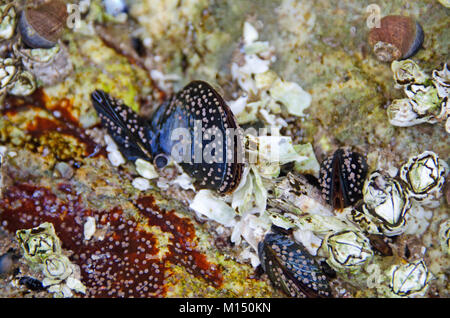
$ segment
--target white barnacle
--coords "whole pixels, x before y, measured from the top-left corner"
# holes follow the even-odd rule
[[[360,231],[343,231],[326,236],[321,247],[327,257],[327,263],[337,270],[346,270],[353,272],[358,270],[372,258],[373,252],[369,240]]]
[[[428,77],[421,69],[419,65],[412,60],[408,59],[407,60],[397,61],[392,61],[391,67],[393,74],[394,79],[398,85],[405,85],[413,83],[420,84],[424,83],[428,78]]]
[[[16,8],[14,4],[8,4],[0,6],[0,40],[7,40],[9,39],[14,35],[17,22],[17,17]]]
[[[390,278],[389,286],[392,294],[396,296],[404,297],[423,296],[428,288],[428,283],[431,278],[431,276],[425,263],[422,259],[415,262],[392,266],[388,274]]]
[[[405,214],[410,210],[411,204],[402,186],[398,181],[383,174],[378,171],[374,171],[369,177],[364,184],[363,191],[363,200],[364,198],[363,212],[370,218],[372,215],[374,223],[379,223],[385,234],[390,236],[402,233],[405,229]]]
[[[421,202],[426,205],[435,206],[442,195],[442,190],[448,170],[448,166],[445,161],[440,159],[437,154],[431,151],[426,151],[418,155],[410,157],[408,161],[400,168],[400,177],[407,185],[407,190],[409,195],[416,200]]]
[[[426,122],[432,119],[434,115],[423,116],[419,116],[415,109],[413,102],[410,99],[406,98],[404,99],[399,99],[393,100],[391,104],[388,106],[387,113],[389,121],[392,125],[400,127],[406,127],[415,125]]]

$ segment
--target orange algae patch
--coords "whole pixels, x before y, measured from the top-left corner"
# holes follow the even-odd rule
[[[158,226],[164,232],[170,233],[169,252],[158,256],[158,238],[155,234],[144,231],[137,221],[126,217],[120,208],[114,208],[109,211],[88,210],[83,204],[80,197],[73,192],[71,185],[62,183],[57,185],[59,191],[67,195],[68,199],[62,199],[49,189],[26,184],[17,184],[5,189],[4,195],[0,203],[0,224],[7,230],[11,232],[21,229],[34,227],[44,222],[52,222],[64,248],[72,251],[71,260],[80,266],[83,285],[87,287],[87,297],[164,297],[167,291],[166,285],[167,279],[172,275],[171,266],[182,266],[192,275],[217,288],[222,285],[222,276],[220,268],[207,260],[206,256],[197,250],[194,225],[188,219],[177,216],[174,211],[166,211],[159,208],[152,196],[145,196],[133,202],[149,226]],[[88,241],[84,240],[83,228],[87,215],[96,218],[96,228],[103,231],[103,239],[95,236]]]

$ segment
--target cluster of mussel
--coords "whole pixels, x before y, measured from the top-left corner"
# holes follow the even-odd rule
[[[28,1],[21,7],[15,2],[10,1],[0,6],[0,95],[3,99],[6,94],[25,96],[32,94],[38,85],[53,85],[69,74],[72,69],[67,50],[59,40],[66,25],[68,15],[66,5],[62,0],[41,0],[39,1]]]
[[[379,170],[370,172],[364,156],[347,148],[341,148],[322,162],[317,188],[311,185],[315,182],[290,173],[273,190],[273,197],[269,202],[268,212],[275,226],[272,231],[264,236],[257,247],[262,267],[276,287],[294,297],[332,297],[329,279],[337,271],[341,273],[355,273],[370,264],[375,254],[392,255],[392,250],[382,238],[401,234],[406,230],[407,217],[417,205],[434,207],[438,204],[447,171],[447,164],[431,151],[410,158],[401,168],[398,177]],[[197,188],[214,190],[222,194],[229,194],[237,188],[241,180],[244,164],[236,159],[239,143],[216,143],[215,148],[223,160],[216,162],[206,162],[197,157],[198,135],[197,121],[201,122],[200,130],[208,136],[220,131],[221,136],[227,136],[227,129],[239,127],[234,115],[221,96],[207,83],[195,80],[166,101],[157,109],[149,120],[141,117],[120,101],[99,90],[92,93],[92,101],[102,123],[124,156],[131,161],[142,159],[152,162],[159,170],[170,162],[173,148],[180,141],[172,139],[171,133],[179,128],[187,129],[191,143],[184,150],[184,160],[180,164],[186,173],[195,180]],[[425,292],[430,276],[423,259],[416,262],[396,264],[384,270],[381,276],[386,277],[389,295],[398,296],[418,295]],[[413,48],[401,54],[393,50],[393,59],[409,57],[420,47],[423,36],[420,26],[396,17],[394,22],[403,24],[412,30],[420,42],[413,42]],[[301,231],[308,230],[319,239],[319,247],[313,250],[295,232],[296,227]],[[378,48],[392,49],[378,31],[373,31],[371,38]],[[200,148],[210,147],[211,139],[203,139],[200,143]],[[390,26],[392,21],[388,19],[381,24],[383,28]],[[316,256],[322,256],[326,262],[319,263]],[[358,286],[370,286],[369,281]],[[283,210],[279,213],[273,213],[275,209]]]
[[[288,185],[291,196],[275,195],[278,200],[269,201],[269,210],[274,206],[283,208],[281,218],[292,225],[284,228],[301,228],[308,222],[313,233],[323,237],[319,251],[333,270],[354,272],[367,265],[374,255],[374,250],[382,254],[391,254],[390,247],[382,240],[368,239],[373,235],[378,237],[399,235],[405,231],[409,211],[414,207],[413,203],[431,207],[438,205],[448,167],[435,153],[428,151],[410,158],[401,168],[398,178],[378,170],[370,173],[364,156],[347,148],[341,148],[322,162],[318,182],[320,191],[316,188],[319,195],[315,195],[310,182],[296,182],[296,177],[291,174],[283,180],[295,180]],[[160,106],[149,120],[142,118],[121,102],[102,91],[95,91],[92,95],[92,100],[103,124],[128,160],[135,161],[142,159],[153,162],[158,169],[168,164],[175,141],[169,136],[176,128],[185,128],[190,132],[192,140],[196,140],[194,124],[197,119],[203,122],[203,131],[218,130],[225,136],[227,128],[238,128],[236,120],[221,96],[207,83],[195,80]],[[328,297],[332,294],[326,272],[307,248],[291,236],[289,231],[282,231],[275,227],[271,233],[266,234],[259,244],[258,251],[262,266],[274,284],[291,296]],[[185,172],[197,181],[197,188],[206,188],[225,194],[233,192],[240,182],[244,164],[236,161],[234,144],[223,143],[218,149],[225,155],[223,162],[208,162],[195,160],[195,141],[188,150],[188,160],[180,163]],[[397,280],[390,282],[395,293],[402,296],[403,289],[395,290],[396,286],[409,286],[407,294],[425,290],[427,281],[417,280],[406,285],[401,282],[411,281],[411,277],[424,274],[415,271],[427,271],[424,264],[409,272],[405,266],[397,268],[400,272],[390,276]],[[295,203],[302,196],[308,198],[308,204]]]

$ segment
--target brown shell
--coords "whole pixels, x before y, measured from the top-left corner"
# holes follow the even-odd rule
[[[48,1],[39,1],[44,3],[27,8],[25,11],[26,18],[29,25],[42,37],[52,42],[56,42],[60,36],[66,23],[68,15],[66,6],[64,2],[60,0],[52,0]]]
[[[394,60],[403,59],[407,58],[416,53],[423,43],[423,31],[420,25],[413,19],[409,17],[397,15],[393,15],[391,16],[386,16],[381,19],[379,28],[375,27],[370,30],[368,40],[370,45],[379,59],[385,62],[390,62]]]

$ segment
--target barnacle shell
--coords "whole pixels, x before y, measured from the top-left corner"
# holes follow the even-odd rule
[[[61,253],[61,246],[59,238],[56,235],[53,224],[46,222],[34,228],[19,230],[16,233],[17,238],[22,248],[25,259],[33,263],[40,263],[50,255],[53,254],[57,254]]]
[[[369,177],[364,184],[363,193],[364,202],[363,211],[367,211],[374,216],[378,222],[383,224],[383,231],[388,233],[393,231],[393,234],[399,234],[405,222],[404,216],[412,206],[401,185],[398,181],[382,174],[378,171],[374,171]]]
[[[333,215],[332,211],[323,199],[320,191],[315,187],[311,185],[305,177],[292,173],[288,173],[287,177],[277,180],[275,183],[273,194],[273,198],[270,199],[272,205],[290,211],[294,211],[298,210],[304,213],[324,215],[325,216],[331,216]]]
[[[369,212],[363,203],[356,205],[356,207],[352,208],[346,216],[349,221],[357,225],[358,225],[359,229],[365,233],[372,234],[382,234],[379,224],[375,223],[373,216]]]
[[[0,6],[0,41],[10,39],[14,34],[15,29],[17,22],[17,18],[16,7],[12,3]]]
[[[70,276],[73,272],[72,265],[69,259],[65,256],[61,254],[52,254],[47,257],[43,262],[43,272],[45,276],[54,281],[60,281],[64,280]]]
[[[440,114],[441,108],[441,102],[439,98],[437,89],[433,86],[427,86],[420,84],[411,84],[406,87],[404,91],[408,98],[411,100],[414,111],[420,116],[436,116]]]
[[[408,59],[407,60],[397,61],[393,61],[391,65],[391,69],[393,73],[393,77],[397,84],[403,85],[415,83],[418,84],[422,84],[429,78],[422,70],[418,64],[412,60]]]
[[[20,56],[25,69],[35,76],[36,80],[40,81],[44,86],[50,86],[62,81],[65,77],[69,75],[73,68],[67,49],[62,43],[56,45],[49,49],[28,49],[23,47],[15,46],[13,47],[15,55]]]
[[[18,28],[21,34],[23,42],[32,48],[51,48],[56,44],[65,26],[68,15],[65,3],[60,0],[49,0],[35,6],[31,6],[23,10],[19,19]]]
[[[415,199],[425,204],[429,204],[433,205],[442,195],[442,190],[448,168],[447,164],[442,160],[432,151],[426,151],[416,156],[410,157],[408,161],[400,168],[400,177],[407,185],[408,194]]]
[[[325,238],[320,249],[324,249],[327,256],[327,263],[335,269],[339,271],[344,269],[353,272],[359,269],[372,258],[373,254],[369,239],[360,232],[354,231],[344,231],[332,234]]]
[[[425,293],[428,288],[428,283],[431,277],[431,275],[428,271],[427,267],[423,260],[418,260],[416,262],[393,266],[388,273],[390,277],[389,286],[391,291],[394,295],[404,297],[417,296],[421,296]]]
[[[382,17],[379,28],[372,28],[369,33],[369,43],[378,59],[384,62],[389,62],[400,59],[404,59],[414,55],[421,46],[424,38],[424,34],[421,26],[411,18],[397,15]]]
[[[0,90],[2,90],[6,88],[12,81],[17,71],[17,67],[14,64],[14,60],[10,58],[5,58],[7,59],[0,59]]]
[[[450,72],[449,67],[446,63],[441,71],[435,70],[433,70],[432,75],[432,80],[436,88],[437,88],[439,97],[444,98],[448,98],[449,94],[450,84]]]
[[[431,121],[434,119],[434,115],[423,116],[419,116],[415,109],[416,104],[412,103],[410,99],[404,98],[406,99],[397,99],[392,101],[387,110],[387,114],[389,121],[392,125],[402,127],[406,127],[415,125]]]
[[[391,66],[394,75],[394,79],[398,85],[404,89],[407,99],[395,99],[389,106],[387,112],[389,120],[392,125],[403,127],[410,126],[426,122],[432,124],[442,121],[446,121],[450,114],[450,108],[448,104],[450,81],[450,73],[446,64],[441,71],[435,70],[433,71],[431,79],[426,75],[414,61],[410,60],[399,61],[401,62],[394,61]]]
[[[35,91],[36,87],[36,85],[34,77],[31,73],[26,71],[22,71],[15,76],[14,82],[8,92],[13,95],[20,96],[26,96],[31,94]]]

